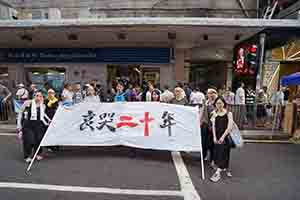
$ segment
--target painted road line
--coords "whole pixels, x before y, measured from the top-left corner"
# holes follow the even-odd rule
[[[177,173],[181,187],[181,191],[182,191],[184,196],[184,200],[201,200],[201,199],[194,186],[191,179],[187,169],[181,156],[179,152],[172,152],[172,157]]]
[[[93,193],[98,193],[126,195],[133,195],[154,196],[177,196],[183,197],[183,192],[179,191],[165,190],[150,190],[120,189],[114,188],[92,187],[70,186],[56,185],[38,184],[20,183],[4,182],[0,182],[0,188],[7,188],[20,189],[41,190],[59,191],[68,192],[72,192]]]

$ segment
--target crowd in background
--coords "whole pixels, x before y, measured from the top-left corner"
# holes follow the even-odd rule
[[[24,104],[19,112],[17,125],[19,136],[22,141],[23,145],[24,158],[26,162],[31,162],[33,152],[38,152],[37,156],[37,160],[43,160],[42,149],[37,151],[42,138],[56,111],[60,104],[64,106],[72,106],[80,103],[91,102],[136,102],[140,101],[149,102],[160,102],[181,105],[199,106],[200,110],[200,121],[203,152],[204,157],[216,171],[210,179],[214,182],[221,180],[221,172],[225,172],[228,177],[233,176],[229,170],[229,162],[231,145],[228,136],[232,128],[234,122],[240,125],[239,119],[242,123],[248,121],[252,118],[257,118],[262,125],[266,124],[267,120],[266,116],[274,114],[273,105],[281,107],[285,105],[288,99],[289,93],[288,89],[283,88],[269,96],[265,87],[256,93],[251,87],[245,87],[244,83],[241,83],[235,94],[230,88],[224,89],[210,88],[204,93],[197,87],[192,88],[187,84],[178,83],[174,88],[170,88],[167,84],[162,90],[154,84],[150,82],[143,82],[142,85],[119,81],[109,89],[105,91],[103,87],[94,80],[89,83],[83,85],[79,83],[70,84],[66,83],[61,93],[54,91],[49,83],[45,83],[43,88],[39,89],[33,84],[27,89],[23,84],[19,84],[14,95],[16,100]],[[13,95],[7,88],[1,86],[0,91],[2,102],[7,101],[9,97]],[[59,147],[50,147],[49,150],[54,151],[58,151]]]

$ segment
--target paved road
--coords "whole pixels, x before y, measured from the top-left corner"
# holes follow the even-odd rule
[[[220,199],[224,200],[249,199],[275,200],[280,199],[291,200],[300,199],[299,181],[300,173],[300,145],[276,144],[247,144],[242,150],[233,150],[231,166],[234,177],[230,179],[226,178],[217,184],[212,183],[207,179],[203,181],[201,177],[200,161],[194,156],[183,154],[184,164],[180,165],[180,156],[176,168],[173,160],[177,155],[162,151],[136,150],[136,157],[130,157],[130,149],[123,147],[68,148],[57,154],[50,154],[46,160],[35,163],[30,174],[25,173],[26,166],[22,159],[21,149],[15,136],[0,136],[0,193],[1,199],[20,199],[24,200],[31,199],[55,200],[59,199],[68,200],[91,199],[120,200],[139,199],[146,200],[150,199],[169,200],[196,199],[211,200]],[[192,181],[191,184],[184,171],[185,165]],[[206,167],[206,176],[208,177],[214,172]],[[193,193],[193,184],[200,198]]]

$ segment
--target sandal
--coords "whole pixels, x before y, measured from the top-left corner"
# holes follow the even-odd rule
[[[213,182],[218,182],[221,178],[221,174],[216,172],[215,172],[211,178],[209,179]]]

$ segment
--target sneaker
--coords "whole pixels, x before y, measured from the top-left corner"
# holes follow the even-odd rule
[[[37,155],[36,158],[38,161],[45,159],[41,156]]]
[[[230,171],[226,171],[227,178],[228,177],[232,177],[232,173]]]
[[[215,170],[217,169],[217,167],[214,162],[211,162],[210,165],[211,168]]]
[[[29,157],[25,159],[24,159],[26,163],[29,163],[33,160]]]
[[[221,178],[221,174],[216,172],[215,172],[211,178],[209,179],[213,182],[218,182]]]

